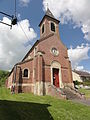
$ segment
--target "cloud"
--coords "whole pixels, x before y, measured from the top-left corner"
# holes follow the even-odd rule
[[[90,59],[90,57],[88,55],[90,48],[90,47],[87,43],[86,45],[82,44],[81,46],[77,46],[76,48],[72,48],[72,47],[68,50],[68,54],[72,64],[72,68],[75,69],[80,69],[78,70],[83,69],[85,68],[83,66],[79,66],[79,63],[84,60],[89,59]]]
[[[90,20],[87,21],[87,22],[83,24],[81,29],[84,34],[84,38],[88,40],[89,42],[90,40]]]
[[[30,45],[26,47],[23,45],[28,42],[33,42],[33,39],[36,38],[37,35],[36,34],[34,30],[32,30],[34,29],[30,27],[30,24],[28,20],[26,19],[21,21],[20,21],[18,25],[13,26],[11,30],[8,26],[1,24],[0,25],[0,69],[4,69],[7,70],[11,69],[13,65],[22,59],[26,53],[30,48],[31,47]],[[2,21],[3,21],[10,24],[11,21],[8,18],[4,17]],[[21,25],[27,35],[29,39],[28,41],[20,26]]]
[[[90,71],[85,69],[84,66],[78,66],[74,69],[76,70],[86,72],[90,73]]]
[[[50,9],[56,18],[60,19],[61,23],[64,24],[68,24],[66,23],[70,22],[74,24],[74,28],[76,27],[80,27],[83,33],[84,33],[84,37],[85,39],[90,41],[90,16],[89,12],[90,6],[90,0],[74,0],[76,1],[72,0],[43,0],[44,11],[45,9],[46,11],[46,6],[47,2]]]
[[[84,71],[84,66],[78,66],[77,65],[76,70],[83,71]]]
[[[29,4],[30,0],[20,0],[21,5],[26,6]]]

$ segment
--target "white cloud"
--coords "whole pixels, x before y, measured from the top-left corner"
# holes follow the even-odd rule
[[[75,70],[82,71],[90,73],[90,71],[85,69],[84,66],[77,66],[75,69]]]
[[[30,24],[28,20],[27,19],[20,21],[20,23],[17,25],[13,26],[11,30],[10,29],[8,26],[1,24],[0,25],[0,69],[7,69],[7,70],[11,69],[13,65],[22,59],[27,51],[29,50],[31,46],[25,47],[24,45],[27,41],[28,43],[27,37],[26,39],[25,35],[22,30],[20,26],[18,25],[20,24],[23,28],[29,39],[30,42],[31,40],[31,43],[33,39],[36,38],[37,35],[36,34],[34,30],[32,30],[34,29],[30,27]],[[8,18],[4,17],[2,21],[7,22],[5,23],[9,23],[11,22]]]
[[[77,65],[76,70],[83,71],[84,71],[84,66],[78,66]]]
[[[87,43],[87,45],[82,44],[81,46],[77,46],[76,48],[72,48],[72,47],[68,50],[68,54],[72,64],[72,68],[75,69],[84,69],[84,67],[83,66],[79,66],[79,63],[83,60],[90,59],[88,55],[89,49],[90,51],[90,47]]]
[[[81,29],[84,34],[84,38],[90,41],[90,20],[89,20],[83,24]]]
[[[75,26],[73,27],[80,27],[82,28],[82,32],[85,34],[84,38],[90,41],[90,15],[89,11],[90,7],[90,0],[74,0],[76,1],[72,0],[43,0],[44,9],[46,9],[46,6],[47,2],[50,9],[56,18],[60,19],[61,23],[65,24],[71,21],[72,21],[72,24],[73,22]]]
[[[26,6],[29,4],[30,0],[20,0],[21,5]]]

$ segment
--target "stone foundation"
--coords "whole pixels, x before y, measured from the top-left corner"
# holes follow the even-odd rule
[[[48,91],[48,86],[52,84],[49,82],[38,82],[35,84],[35,87],[34,91],[35,89],[34,94],[41,95],[47,95]]]
[[[42,82],[36,82],[36,84],[31,84],[33,83],[29,84],[31,83],[27,84],[22,83],[24,84],[18,84],[16,85],[15,83],[15,93],[20,93],[18,92],[27,93],[32,93],[36,95],[49,95],[57,97],[61,99],[66,99],[66,96],[61,92],[63,91],[59,91],[62,89],[57,88],[53,85],[51,85],[51,82],[44,82],[40,81]],[[74,84],[72,83],[63,83],[64,87],[69,87],[74,88]]]
[[[69,87],[74,88],[74,84],[72,83],[63,83],[64,87]]]

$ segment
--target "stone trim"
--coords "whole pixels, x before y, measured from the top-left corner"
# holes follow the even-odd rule
[[[18,63],[15,65],[20,65],[25,63],[28,62],[32,61],[34,59],[32,58],[29,59]]]
[[[31,83],[26,83],[18,84],[20,83],[16,84],[16,83],[12,85],[14,86],[34,86],[34,84],[33,83],[29,84]]]
[[[63,69],[68,69],[68,67],[60,67]]]
[[[70,87],[74,88],[74,84],[72,83],[63,83],[64,87]]]
[[[59,69],[59,87],[62,88],[63,88],[62,77],[61,71],[61,67],[60,63],[56,61],[52,61],[51,66],[51,85],[53,85],[53,68],[55,68]]]
[[[29,68],[25,67],[22,71],[22,78],[25,79],[29,79],[30,77],[30,72]],[[29,70],[28,71],[28,77],[24,77],[23,74],[25,69]]]

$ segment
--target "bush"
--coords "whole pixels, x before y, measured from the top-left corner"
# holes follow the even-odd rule
[[[78,82],[78,80],[76,80],[75,82],[74,80],[74,85],[82,85],[82,82]]]
[[[7,71],[0,70],[0,86],[4,86],[5,84],[6,79],[8,74],[10,73]]]

